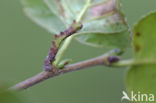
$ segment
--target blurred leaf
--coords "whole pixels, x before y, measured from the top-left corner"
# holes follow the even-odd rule
[[[148,63],[140,65],[132,66],[130,70],[128,71],[127,80],[127,88],[128,92],[132,91],[144,93],[148,93],[156,95],[156,59],[156,45],[155,47],[156,41],[156,12],[154,12],[145,17],[140,20],[139,23],[134,26],[134,30],[133,39],[134,43],[133,44],[135,53],[135,57],[136,61],[139,61],[146,60]]]
[[[92,46],[99,47],[120,48],[122,49],[126,47],[129,43],[129,36],[128,27],[126,23],[125,24],[124,16],[121,14],[119,1],[117,0],[91,0],[90,4],[91,4],[81,20],[83,24],[83,28],[78,34],[77,40],[85,44],[88,44]],[[65,30],[65,28],[64,24],[65,24],[67,28],[72,22],[73,20],[78,18],[83,9],[86,4],[87,0],[36,0],[23,0],[26,12],[32,19],[53,33],[57,33],[61,31]]]
[[[52,33],[54,34],[55,33],[59,33],[60,31],[65,29],[64,23],[53,13],[51,12],[47,6],[43,1],[44,0],[22,0],[22,4],[23,2],[25,12],[27,15],[29,17],[35,22]]]
[[[15,92],[11,91],[8,90],[3,87],[0,86],[0,103],[23,103],[25,102],[21,102],[21,101]]]

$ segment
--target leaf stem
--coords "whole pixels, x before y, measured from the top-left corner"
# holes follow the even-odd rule
[[[137,65],[150,64],[156,64],[156,59],[144,59],[138,60],[131,59],[127,60],[123,60],[113,64],[110,66],[118,67],[131,66]]]
[[[132,66],[130,65],[133,65],[135,63],[133,59],[129,59],[131,60],[126,60],[120,61],[116,63],[112,64],[112,66],[117,67]]]

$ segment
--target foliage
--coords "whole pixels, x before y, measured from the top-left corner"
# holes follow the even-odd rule
[[[83,23],[83,28],[79,32],[74,35],[76,35],[76,39],[82,43],[92,46],[97,47],[108,47],[112,49],[117,48],[123,50],[127,47],[130,43],[129,29],[124,16],[121,11],[121,7],[118,0],[88,0],[87,2],[84,0],[47,0],[41,1],[43,0],[23,0],[24,7],[26,12],[34,21],[50,31],[52,34],[57,33],[65,29],[67,29],[74,19],[79,20]],[[155,55],[156,49],[154,43],[155,45],[156,23],[156,13],[154,12],[147,16],[146,16],[134,26],[133,33],[133,42],[134,54],[135,54],[133,63],[128,72],[126,82],[128,91],[140,91],[144,93],[149,92],[156,94],[156,90],[155,86],[156,81],[155,76],[156,72],[155,68],[156,68],[155,62],[156,64]],[[50,20],[50,25],[49,23]],[[134,65],[137,64],[139,65]]]
[[[133,45],[135,54],[134,58],[136,62],[140,62],[143,61],[144,63],[137,65],[132,66],[128,72],[127,79],[127,89],[129,92],[133,90],[133,91],[137,92],[139,91],[142,93],[154,93],[152,94],[156,95],[156,86],[155,88],[156,82],[156,49],[154,44],[156,44],[156,39],[155,41],[156,35],[156,28],[155,30],[156,24],[156,12],[154,12],[144,17],[134,26],[133,33]]]
[[[54,0],[23,0],[23,2],[25,9],[26,14],[35,22],[47,29],[53,34],[60,34],[58,33],[71,25],[72,21],[76,19],[79,19],[79,16],[81,16],[81,12],[83,12],[83,8],[87,5],[89,5],[88,9],[85,12],[81,21],[83,23],[83,27],[81,31],[77,33],[77,40],[81,42],[82,43],[97,47],[119,48],[123,49],[127,47],[129,39],[129,34],[128,27],[122,14],[120,10],[120,4],[115,0],[108,0],[110,1],[102,0],[93,0],[95,1],[88,0],[87,4],[85,0],[58,0],[60,1]],[[95,12],[98,10],[100,12]]]
[[[7,90],[6,86],[5,89],[3,85],[3,88],[1,84],[0,87],[0,103],[24,103],[20,101],[22,100],[19,100],[22,98],[19,98],[19,97],[15,92]]]
[[[156,44],[155,37],[156,39],[156,12],[153,12],[144,17],[133,27],[133,31],[131,32],[124,15],[121,10],[121,6],[119,0],[22,0],[22,3],[24,6],[25,13],[36,23],[47,30],[56,37],[52,45],[51,50],[48,55],[44,66],[49,67],[46,71],[51,70],[52,66],[51,64],[55,63],[56,56],[57,58],[57,53],[61,48],[61,43],[63,46],[63,40],[70,36],[72,38],[68,40],[69,42],[73,38],[77,39],[79,42],[90,46],[121,50],[123,52],[132,43],[132,47],[134,51],[134,57],[132,57],[132,62],[125,64],[129,69],[126,78],[126,86],[129,96],[131,91],[145,93],[154,93],[156,96],[156,86],[155,88],[156,82],[156,49],[154,44]],[[4,92],[6,93],[0,94],[0,98],[5,98],[0,100],[0,102],[6,103],[2,100],[12,97],[8,100],[19,102],[12,94],[12,92]],[[82,28],[79,32],[72,31],[72,33],[62,32],[60,31],[67,31],[73,30],[74,26],[71,25],[75,19],[76,21],[74,25],[77,23],[83,24]],[[60,70],[71,61],[66,61],[61,63],[57,63]],[[133,40],[131,42],[130,33],[132,32],[133,36]],[[118,66],[121,66],[119,62]],[[78,30],[82,27],[80,26]],[[69,29],[67,28],[72,27]],[[138,102],[133,102],[136,103]]]

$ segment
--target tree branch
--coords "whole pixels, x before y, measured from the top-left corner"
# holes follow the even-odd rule
[[[85,69],[89,67],[92,67],[97,65],[101,65],[110,66],[111,64],[116,62],[120,60],[119,59],[117,56],[111,56],[105,55],[103,56],[98,57],[88,60],[84,61],[74,64],[72,64],[63,68],[64,69],[60,69],[54,72],[52,72],[44,71],[38,74],[37,75],[30,78],[22,82],[21,82],[10,88],[12,90],[21,90],[26,89],[43,81],[56,76],[66,73],[78,70]]]

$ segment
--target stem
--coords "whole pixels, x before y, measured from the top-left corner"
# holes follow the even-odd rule
[[[156,59],[143,59],[139,60],[129,59],[131,60],[126,60],[120,61],[111,65],[112,66],[118,67],[131,66],[137,65],[150,64],[156,64]]]
[[[119,60],[117,56],[109,56],[109,52],[108,54],[101,56],[88,60],[83,61],[78,63],[72,64],[63,68],[64,69],[60,69],[55,72],[49,72],[45,71],[38,74],[37,75],[30,78],[22,82],[21,82],[10,88],[10,90],[21,90],[26,89],[43,81],[56,76],[70,72],[76,71],[79,70],[86,69],[86,68],[95,66],[99,65],[116,67],[131,66],[135,65],[150,64],[156,64],[156,60],[155,59],[151,59],[149,60],[143,59],[139,61],[139,60],[137,61],[132,59],[130,60],[117,61]]]
[[[71,35],[71,36],[67,38],[64,42],[62,46],[58,52],[56,56],[56,60],[55,60],[54,64],[58,65],[58,64],[60,61],[63,55],[67,49],[71,42],[74,37],[74,35]],[[76,21],[79,22],[83,19],[83,17],[85,14],[90,5],[91,0],[87,0],[86,4],[80,14]]]
[[[120,61],[117,63],[112,64],[112,66],[117,67],[121,67],[134,65],[135,61],[134,63],[134,60],[130,59],[132,60],[126,60]]]
[[[113,63],[118,61],[113,61],[108,58],[111,57],[112,59],[112,57],[107,55],[103,55],[103,56],[98,57],[88,60],[84,61],[74,64],[67,66],[62,69],[58,70],[55,72],[49,72],[45,71],[40,73],[35,76],[15,85],[16,86],[11,87],[10,90],[21,90],[26,89],[41,82],[50,78],[53,77],[66,73],[78,70],[85,69],[89,67],[92,67],[97,65],[101,65],[110,66],[112,62]],[[115,57],[114,57],[115,59],[117,58]]]

